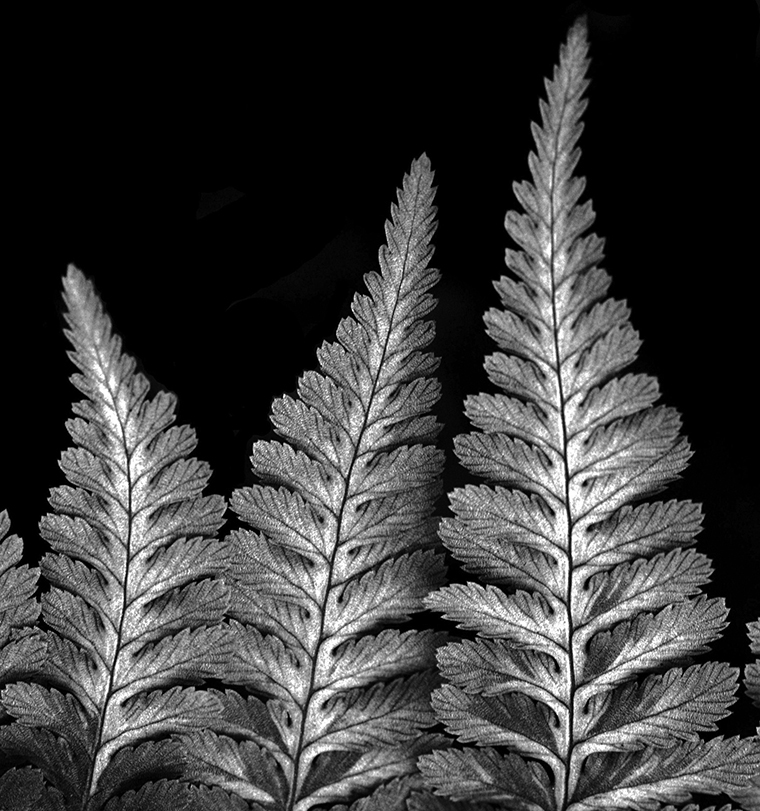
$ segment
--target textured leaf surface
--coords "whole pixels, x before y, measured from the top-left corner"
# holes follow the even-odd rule
[[[251,468],[261,483],[233,493],[232,507],[250,528],[234,532],[231,539],[234,548],[232,628],[239,642],[226,676],[229,683],[244,685],[253,693],[246,699],[228,692],[223,696],[224,722],[195,749],[192,775],[272,811],[299,811],[341,803],[355,809],[395,809],[407,794],[395,794],[390,781],[415,773],[416,756],[438,745],[438,738],[421,731],[434,723],[431,704],[437,634],[393,628],[423,608],[423,598],[443,581],[443,568],[432,510],[441,489],[442,452],[433,446],[439,427],[429,411],[440,395],[434,374],[438,362],[425,348],[435,335],[432,322],[424,320],[436,302],[428,292],[440,275],[428,266],[434,229],[433,176],[425,155],[413,163],[386,227],[387,246],[379,252],[380,271],[364,276],[369,295],[355,295],[352,316],[340,322],[336,342],[323,344],[317,351],[321,372],[307,371],[298,382],[297,398],[284,396],[274,401],[271,418],[280,440],[254,442]],[[384,798],[371,800],[375,788]]]
[[[218,674],[229,657],[229,636],[220,623],[229,602],[228,588],[219,577],[227,565],[226,545],[210,537],[223,524],[224,503],[220,496],[201,496],[211,470],[190,456],[196,442],[192,429],[173,426],[175,397],[162,392],[147,401],[148,382],[122,350],[90,282],[71,265],[63,283],[68,337],[75,349],[68,354],[80,371],[71,380],[87,399],[74,404],[75,417],[66,426],[76,445],[62,454],[61,467],[71,485],[53,488],[49,501],[56,512],[43,517],[40,530],[52,549],[41,561],[42,572],[52,586],[42,597],[42,616],[47,628],[48,655],[44,672],[45,684],[12,684],[2,693],[7,711],[19,721],[2,730],[2,747],[38,765],[71,810],[185,807],[189,786],[162,778],[180,778],[184,761],[179,742],[167,739],[170,734],[206,726],[221,713],[218,698],[190,687]]]
[[[10,523],[7,511],[0,511],[0,688],[12,682],[32,676],[41,669],[45,659],[47,647],[43,636],[35,626],[39,616],[41,607],[35,596],[39,569],[20,564],[23,553],[23,543],[17,535],[9,535]],[[7,720],[7,713],[0,702],[0,721]]]
[[[747,623],[750,641],[750,650],[756,657],[755,661],[746,666],[745,673],[745,688],[756,709],[760,709],[760,662],[757,658],[760,654],[760,621]],[[760,764],[758,764],[746,785],[735,791],[729,792],[731,797],[737,801],[742,803],[742,807],[754,811],[760,811]],[[760,741],[760,717],[755,716],[758,723],[756,730],[757,736]]]
[[[699,739],[700,732],[714,731],[736,697],[737,669],[721,664],[692,663],[727,626],[725,602],[699,593],[713,571],[707,558],[691,549],[701,521],[700,507],[688,502],[643,502],[658,493],[684,469],[690,454],[676,410],[658,405],[657,380],[642,374],[617,375],[635,359],[641,341],[629,323],[626,302],[605,298],[611,279],[601,267],[603,242],[593,234],[582,236],[595,219],[590,202],[578,204],[585,183],[571,174],[578,161],[587,64],[585,25],[573,26],[541,108],[542,126],[532,125],[537,152],[528,157],[532,180],[512,187],[525,213],[509,212],[504,225],[522,251],[506,250],[506,262],[513,275],[494,283],[504,308],[487,311],[484,324],[500,350],[486,359],[485,369],[500,393],[468,396],[464,410],[476,431],[455,438],[455,449],[463,466],[486,482],[457,489],[449,496],[454,517],[441,520],[440,535],[454,556],[481,581],[445,586],[425,601],[472,636],[438,650],[439,669],[447,682],[433,693],[435,715],[465,748],[422,755],[420,765],[430,787],[451,799],[485,801],[533,811],[659,809],[660,803],[689,800],[690,792],[727,793],[742,785],[760,762],[758,740]]]

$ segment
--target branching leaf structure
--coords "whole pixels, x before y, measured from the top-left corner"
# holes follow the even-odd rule
[[[47,649],[44,639],[36,627],[40,612],[40,604],[35,598],[39,569],[21,565],[23,544],[18,536],[8,534],[10,530],[10,521],[7,511],[1,511],[0,516],[0,687],[34,675],[44,666]],[[7,721],[7,715],[0,704],[0,721]]]
[[[435,223],[433,172],[426,154],[413,161],[385,227],[386,243],[335,337],[317,350],[318,369],[301,375],[296,393],[276,398],[270,411],[274,434],[252,443],[253,485],[232,492],[233,526],[221,540],[225,498],[204,494],[211,470],[194,457],[194,430],[175,424],[176,398],[151,386],[123,350],[91,282],[71,265],[64,280],[65,316],[80,400],[66,426],[74,443],[59,460],[68,484],[54,488],[39,532],[47,547],[38,567],[23,564],[24,548],[0,512],[0,811],[696,811],[701,795],[721,795],[707,811],[731,811],[727,797],[746,811],[760,811],[760,738],[721,738],[719,724],[736,700],[739,668],[700,659],[727,626],[725,601],[704,592],[713,564],[695,545],[702,518],[699,504],[658,496],[686,467],[691,454],[676,410],[659,404],[658,380],[631,368],[641,347],[625,302],[611,298],[591,201],[580,203],[586,181],[576,176],[588,61],[585,23],[573,25],[532,130],[531,180],[512,186],[521,208],[506,216],[508,273],[494,283],[502,305],[485,313],[486,332],[498,345],[484,365],[496,392],[468,396],[464,408],[473,430],[454,439],[457,456],[472,482],[449,493],[451,517],[435,518],[445,456],[437,447],[438,360],[430,351],[438,271],[430,266]],[[258,385],[266,362],[280,369],[273,329],[284,345],[326,322],[323,301],[337,306],[348,273],[323,274],[325,253],[254,294],[268,346],[250,334],[229,369]],[[194,242],[199,271],[234,229]],[[760,665],[755,661],[745,669],[745,691],[760,705]],[[171,301],[199,302],[193,291],[164,275]],[[296,290],[299,315],[293,332],[281,298]],[[441,540],[462,569],[447,586]],[[324,222],[335,223],[338,195],[324,198]],[[751,653],[760,654],[760,622],[749,623]],[[215,393],[192,356],[193,383]],[[321,228],[309,207],[308,248]],[[231,290],[206,297],[213,314]],[[240,291],[237,264],[222,276]],[[353,256],[364,241],[347,240],[347,255]],[[143,285],[130,275],[126,282],[142,297]],[[253,412],[248,396],[233,411]],[[231,216],[242,229],[248,209]],[[321,289],[318,305],[305,279]],[[254,235],[244,250],[261,253]]]
[[[352,315],[340,321],[336,342],[323,344],[318,353],[321,372],[307,372],[299,379],[296,399],[286,395],[274,401],[271,418],[280,441],[263,440],[253,443],[252,467],[261,484],[233,492],[232,508],[250,528],[232,533],[232,627],[239,641],[226,681],[247,687],[248,694],[217,691],[225,709],[225,724],[192,740],[195,779],[238,795],[259,811],[299,811],[351,801],[368,808],[380,807],[369,796],[379,790],[388,809],[398,807],[420,782],[415,757],[436,745],[437,737],[422,731],[434,723],[429,694],[436,681],[434,653],[439,634],[395,627],[423,608],[425,594],[442,583],[444,572],[432,510],[441,491],[442,452],[433,445],[440,426],[429,412],[439,397],[439,384],[432,375],[439,361],[424,349],[434,336],[433,323],[424,319],[436,302],[428,292],[440,276],[429,264],[434,222],[432,172],[426,155],[413,162],[386,227],[387,245],[379,251],[380,271],[364,276],[369,294],[354,297]]]
[[[60,465],[70,484],[51,490],[52,513],[41,519],[41,533],[52,549],[41,561],[42,574],[52,586],[41,598],[48,653],[40,681],[11,683],[2,693],[2,704],[15,722],[0,728],[0,752],[36,766],[15,771],[14,803],[71,811],[185,808],[193,796],[193,788],[179,781],[184,763],[181,744],[172,734],[208,726],[221,713],[217,698],[193,687],[216,675],[230,656],[230,638],[221,622],[229,602],[229,589],[220,577],[227,565],[227,544],[212,537],[223,523],[224,499],[201,494],[210,474],[208,466],[189,456],[197,441],[189,427],[173,427],[175,397],[162,391],[148,401],[149,383],[122,349],[91,283],[72,265],[63,281],[71,359],[80,370],[71,380],[86,399],[74,404],[75,417],[66,423],[75,446],[63,453]]]
[[[449,497],[454,517],[443,519],[440,532],[445,545],[480,582],[448,585],[430,596],[426,604],[474,635],[441,648],[437,660],[446,683],[433,694],[436,716],[465,747],[438,750],[420,757],[421,769],[431,787],[451,799],[488,801],[524,811],[658,810],[661,803],[688,801],[692,792],[727,793],[743,784],[760,760],[757,740],[698,737],[714,729],[735,699],[738,670],[721,663],[694,664],[694,659],[725,629],[727,610],[722,599],[709,599],[699,591],[712,574],[709,559],[690,548],[702,520],[698,505],[685,501],[649,501],[684,469],[690,454],[676,410],[659,405],[657,380],[642,374],[618,374],[635,359],[640,343],[625,302],[605,298],[611,279],[601,267],[603,241],[593,234],[582,236],[594,219],[591,203],[577,204],[586,183],[571,174],[578,161],[587,64],[586,26],[580,20],[571,30],[541,108],[542,125],[532,128],[537,151],[528,158],[533,182],[516,183],[513,190],[525,213],[508,212],[505,229],[522,250],[507,250],[505,262],[514,275],[494,283],[504,308],[486,313],[486,328],[501,350],[486,359],[485,369],[500,393],[469,396],[465,411],[476,431],[456,438],[454,447],[464,467],[487,482],[454,490]]]

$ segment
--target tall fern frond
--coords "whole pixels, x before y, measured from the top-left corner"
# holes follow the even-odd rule
[[[595,235],[582,236],[594,219],[591,203],[577,204],[586,183],[572,174],[581,154],[574,148],[582,130],[587,52],[585,25],[573,26],[541,108],[542,126],[532,128],[537,150],[528,160],[533,181],[513,185],[525,213],[508,212],[505,229],[523,251],[507,250],[505,263],[517,278],[503,277],[495,284],[504,308],[486,313],[487,332],[502,350],[485,359],[489,378],[503,393],[469,396],[464,410],[477,432],[456,437],[455,450],[464,467],[489,483],[457,489],[449,495],[454,518],[442,520],[441,537],[454,556],[482,583],[451,584],[427,598],[427,605],[476,635],[440,649],[437,662],[447,682],[433,694],[436,715],[466,747],[423,754],[419,765],[430,786],[447,797],[498,802],[501,807],[537,811],[657,809],[660,803],[689,800],[690,792],[719,793],[741,785],[760,759],[756,741],[699,737],[697,733],[716,729],[737,689],[737,669],[720,663],[694,664],[692,656],[705,651],[726,625],[725,602],[698,593],[711,574],[710,560],[690,548],[701,522],[700,507],[687,501],[646,502],[684,469],[690,454],[676,410],[654,404],[659,395],[656,379],[640,374],[617,375],[636,358],[640,342],[624,302],[605,298],[611,279],[600,267],[604,242]]]
[[[76,416],[66,426],[76,446],[64,452],[59,464],[71,485],[52,488],[49,502],[55,512],[44,517],[39,528],[53,550],[41,559],[42,573],[52,586],[42,597],[42,617],[47,628],[48,654],[41,683],[12,683],[2,693],[3,706],[18,721],[2,729],[0,747],[9,755],[24,758],[40,770],[46,782],[44,806],[79,811],[184,808],[194,792],[187,784],[164,778],[182,776],[182,745],[171,734],[207,726],[220,714],[219,700],[192,687],[215,675],[230,655],[227,631],[219,624],[229,603],[229,589],[219,577],[227,565],[227,545],[210,537],[223,525],[224,499],[200,495],[211,473],[207,465],[188,456],[197,444],[193,430],[185,426],[173,428],[175,397],[163,391],[147,401],[149,384],[122,349],[91,283],[71,265],[64,280],[67,335],[75,349],[68,354],[80,371],[70,379],[87,398],[73,405]]]
[[[423,608],[423,596],[443,582],[442,556],[437,550],[436,520],[430,516],[441,490],[442,452],[433,445],[440,426],[429,412],[439,397],[435,357],[424,349],[435,335],[432,322],[424,320],[436,303],[427,292],[438,280],[440,272],[429,267],[434,229],[433,174],[425,155],[413,163],[386,227],[387,245],[379,253],[380,271],[364,275],[369,295],[355,295],[352,316],[340,321],[336,342],[322,344],[317,353],[322,372],[307,371],[298,381],[297,400],[286,395],[274,401],[271,421],[283,441],[256,441],[251,458],[253,472],[264,483],[234,491],[231,507],[251,528],[233,532],[233,602],[230,610],[239,645],[225,680],[249,689],[245,698],[232,690],[218,696],[225,702],[225,735],[200,734],[188,748],[195,752],[197,780],[232,791],[257,809],[296,811],[348,801],[365,802],[360,808],[380,807],[367,796],[377,788],[389,810],[398,807],[417,783],[416,756],[432,747],[437,739],[421,730],[434,723],[429,696],[434,683],[436,633],[392,628]]]

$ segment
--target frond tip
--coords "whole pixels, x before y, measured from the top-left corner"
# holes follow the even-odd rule
[[[506,250],[506,263],[512,274],[494,283],[503,307],[485,313],[486,330],[501,350],[485,359],[488,376],[501,392],[467,397],[465,412],[476,431],[455,438],[455,452],[464,466],[487,483],[459,488],[449,495],[454,518],[443,518],[439,534],[456,559],[485,583],[452,584],[430,595],[425,603],[476,637],[447,645],[437,652],[440,672],[448,682],[432,694],[436,716],[461,743],[477,745],[422,755],[419,767],[432,789],[453,799],[501,802],[532,811],[649,809],[661,802],[689,800],[691,791],[726,794],[742,785],[760,762],[757,740],[700,740],[698,733],[713,730],[735,700],[737,670],[722,664],[693,665],[692,659],[724,630],[727,611],[724,602],[698,593],[712,573],[709,559],[689,549],[700,528],[700,507],[688,502],[644,503],[685,469],[690,453],[676,410],[654,405],[659,396],[656,380],[640,373],[617,377],[635,358],[640,344],[625,303],[605,298],[611,279],[601,267],[603,240],[584,234],[594,220],[591,202],[578,204],[585,182],[575,176],[588,61],[585,27],[578,23],[571,31],[541,106],[542,126],[531,126],[537,150],[528,157],[532,180],[512,187],[524,213],[508,212],[504,227],[522,250]]]

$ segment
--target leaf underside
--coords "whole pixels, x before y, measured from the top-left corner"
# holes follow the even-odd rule
[[[484,364],[499,393],[468,396],[464,409],[475,431],[455,438],[455,450],[464,467],[487,482],[454,490],[449,497],[454,518],[443,518],[439,534],[456,559],[481,582],[448,585],[430,596],[425,603],[474,636],[439,649],[438,664],[446,683],[433,693],[436,716],[461,745],[421,756],[420,767],[430,787],[455,800],[488,801],[531,811],[658,809],[661,803],[689,800],[690,792],[725,793],[744,784],[760,760],[757,741],[698,737],[698,733],[713,730],[735,700],[737,669],[721,663],[693,663],[726,626],[725,602],[699,594],[712,572],[709,559],[690,548],[702,521],[699,506],[686,501],[648,501],[682,472],[690,455],[677,411],[657,404],[657,380],[642,374],[619,375],[636,357],[640,342],[624,302],[605,298],[611,279],[601,267],[604,242],[593,234],[582,236],[595,219],[590,202],[577,204],[586,182],[571,175],[578,159],[588,59],[585,26],[581,20],[572,28],[541,107],[542,126],[531,126],[537,150],[528,157],[532,180],[512,187],[525,213],[508,212],[504,226],[521,250],[506,250],[506,263],[512,274],[494,283],[503,307],[485,313],[486,330],[500,348]]]

